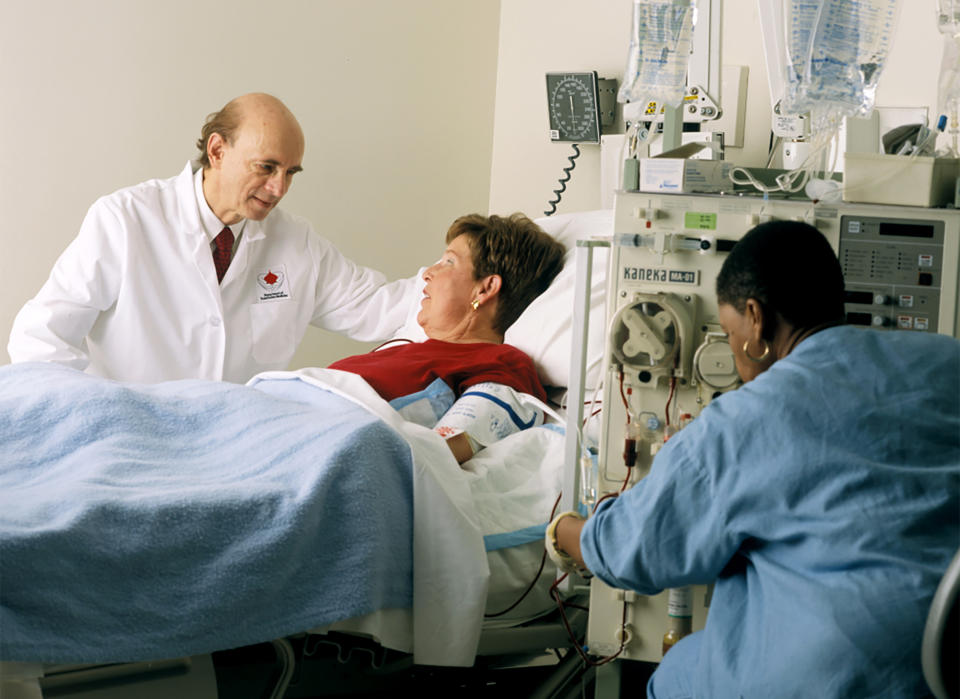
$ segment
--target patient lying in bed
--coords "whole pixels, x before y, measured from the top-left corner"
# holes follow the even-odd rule
[[[549,428],[526,430],[476,455],[484,467],[462,472],[432,428],[446,434],[458,459],[533,419],[520,394],[544,397],[530,358],[503,342],[503,332],[560,268],[564,249],[523,218],[470,217],[455,222],[444,257],[424,273],[426,287],[418,318],[429,339],[339,361],[333,366],[361,377],[321,369],[263,374],[246,386],[195,380],[146,385],[113,382],[48,362],[0,366],[0,534],[0,660],[27,662],[117,662],[173,657],[250,644],[386,609],[412,609],[411,644],[418,663],[471,664],[491,578],[486,553],[501,545],[484,538],[525,529],[545,518],[558,485],[539,471],[562,461],[555,454],[519,469],[523,452],[539,453],[563,440]],[[507,409],[519,419],[479,421],[475,400]],[[430,428],[410,423],[408,415],[431,404]],[[512,481],[502,484],[489,476],[509,472]],[[394,401],[397,415],[375,392]],[[324,390],[330,376],[343,382]]]
[[[515,214],[509,217],[470,215],[456,219],[446,234],[447,247],[440,259],[422,274],[426,284],[417,321],[429,338],[424,342],[403,344],[339,360],[329,367],[358,374],[407,419],[431,427],[442,435],[460,464],[491,443],[543,421],[543,413],[517,394],[529,394],[542,401],[547,398],[531,358],[513,346],[504,344],[504,333],[533,299],[544,291],[563,267],[564,247],[525,216]]]

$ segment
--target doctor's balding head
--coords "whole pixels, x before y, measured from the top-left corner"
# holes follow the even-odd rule
[[[197,144],[201,152],[199,161],[204,171],[203,193],[214,214],[225,224],[232,224],[244,219],[263,220],[289,190],[293,175],[302,170],[304,139],[302,129],[291,111],[278,98],[262,93],[252,93],[233,99],[219,111],[208,117]]]

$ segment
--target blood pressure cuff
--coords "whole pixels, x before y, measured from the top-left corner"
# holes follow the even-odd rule
[[[491,382],[480,383],[472,386],[457,400],[452,390],[443,380],[438,378],[422,391],[392,400],[390,404],[406,420],[433,429],[447,439],[465,431],[475,454],[481,449],[509,435],[527,428],[543,424],[544,414],[541,410],[523,399],[523,394],[505,385]]]
[[[545,414],[538,408],[523,400],[522,394],[503,384],[487,382],[471,386],[434,425],[434,429],[447,438],[462,432],[466,433],[475,452],[509,435],[531,427],[543,424]]]

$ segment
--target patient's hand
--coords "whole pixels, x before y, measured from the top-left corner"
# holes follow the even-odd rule
[[[452,436],[446,438],[446,442],[451,451],[459,464],[461,464],[473,457],[474,452],[466,433],[460,432]]]
[[[437,426],[433,430],[444,438],[449,448],[459,464],[461,464],[473,457],[476,452],[467,433],[460,429],[447,426]]]

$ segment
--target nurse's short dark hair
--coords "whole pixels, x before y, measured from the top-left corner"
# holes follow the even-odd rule
[[[210,137],[215,133],[219,133],[224,140],[230,145],[234,143],[237,132],[242,122],[243,116],[243,109],[237,100],[232,100],[220,110],[209,115],[202,128],[200,137],[195,144],[200,151],[200,155],[197,159],[203,169],[210,168],[210,163],[207,151],[207,145]]]
[[[552,281],[562,269],[566,250],[562,244],[545,232],[528,217],[519,212],[508,216],[469,214],[456,219],[447,232],[446,240],[448,244],[460,235],[467,236],[476,280],[496,274],[502,279],[497,312],[494,322],[494,329],[503,334],[532,301],[549,287]]]
[[[810,327],[844,320],[844,281],[841,267],[833,250],[826,238],[818,229],[806,223],[793,221],[770,221],[754,227],[737,242],[728,255],[716,280],[717,302],[730,305],[743,314],[748,299],[753,298],[760,302],[765,313],[780,313],[785,320],[797,327]]]

